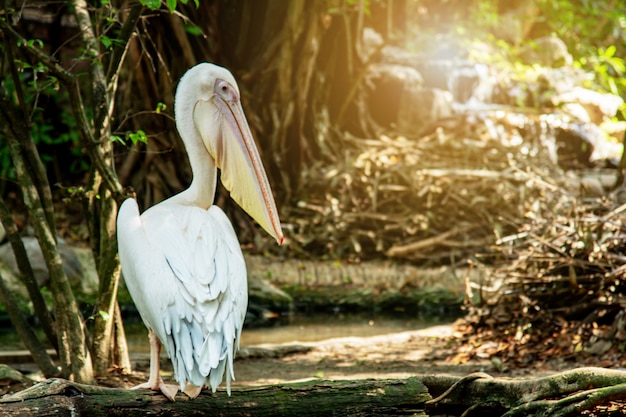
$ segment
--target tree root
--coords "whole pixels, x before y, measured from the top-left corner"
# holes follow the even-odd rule
[[[626,400],[626,371],[598,368],[579,368],[545,377],[530,379],[493,378],[483,373],[475,373],[462,378],[436,376],[420,378],[433,394],[449,386],[445,391],[437,397],[424,403],[428,414],[452,414],[464,416],[481,415],[510,417],[527,416],[565,417],[579,415],[582,411],[590,410],[599,405],[619,400]]]
[[[589,410],[599,405],[612,401],[626,399],[626,382],[618,385],[588,390],[577,393],[558,400],[544,400],[536,401],[516,407],[505,413],[503,417],[510,417],[534,415],[540,415],[548,417],[559,417],[578,416],[582,411]]]

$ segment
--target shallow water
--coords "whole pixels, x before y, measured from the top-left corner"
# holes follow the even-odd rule
[[[436,325],[454,322],[455,317],[404,318],[400,317],[388,317],[357,315],[309,315],[307,316],[296,316],[288,323],[282,323],[271,327],[245,328],[242,333],[241,347],[254,346],[264,344],[275,344],[299,342],[312,342],[341,337],[362,337],[388,334],[420,329]],[[131,351],[149,351],[147,332],[142,323],[133,323],[126,326],[128,343]]]
[[[416,330],[435,325],[451,323],[456,317],[428,317],[428,318],[355,315],[309,315],[295,316],[291,320],[269,327],[245,328],[242,334],[241,347],[265,344],[275,344],[297,342],[312,342],[341,337],[361,337],[372,336]],[[125,330],[130,351],[134,353],[149,353],[149,346],[146,327],[139,322],[125,323]],[[12,351],[25,349],[14,329],[0,329],[0,351]]]

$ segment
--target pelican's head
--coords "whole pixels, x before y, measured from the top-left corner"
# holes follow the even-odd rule
[[[283,239],[282,231],[271,189],[260,157],[241,105],[239,89],[233,75],[225,68],[209,63],[201,63],[189,69],[181,79],[176,93],[175,108],[177,127],[183,138],[198,138],[221,172],[221,180],[233,199],[271,235],[281,244]],[[186,143],[189,152],[193,152],[188,143]]]

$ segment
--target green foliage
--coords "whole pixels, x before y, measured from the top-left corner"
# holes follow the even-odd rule
[[[107,311],[99,310],[98,313],[105,321],[109,321],[111,318]]]
[[[626,40],[626,6],[623,1],[589,0],[541,0],[537,2],[544,17],[544,22],[550,30],[565,42],[576,60],[584,56],[593,56],[599,47],[612,43],[616,45],[621,45],[622,53]]]
[[[76,122],[67,103],[69,99],[67,91],[59,88],[59,82],[54,76],[45,75],[47,68],[42,64],[32,65],[22,61],[16,60],[17,67],[20,73],[26,106],[33,109],[30,119],[31,124],[30,128],[33,140],[39,149],[41,159],[46,169],[50,169],[54,161],[53,147],[57,147],[61,153],[69,152],[71,156],[71,162],[68,167],[69,173],[79,175],[89,169],[89,160],[80,145]],[[7,179],[16,179],[7,142],[0,140],[0,177]],[[10,97],[16,94],[15,86],[10,76],[1,82]],[[35,40],[32,44],[41,47],[40,41]]]
[[[544,22],[550,30],[566,43],[569,51],[574,57],[576,65],[585,70],[595,74],[594,87],[622,97],[626,97],[626,62],[623,57],[626,56],[626,5],[623,1],[589,0],[542,0],[537,2],[545,19]],[[621,107],[622,118],[626,118],[626,106]]]
[[[487,29],[497,27],[500,23],[500,19],[496,2],[493,0],[482,0],[477,3],[474,8],[471,9],[469,23],[478,27]],[[458,26],[456,30],[459,30]]]
[[[111,48],[114,45],[124,46],[124,42],[118,39],[108,37],[108,36],[104,34],[100,36],[100,43],[107,49]]]
[[[151,10],[155,10],[161,7],[161,0],[140,0],[140,3]],[[166,6],[172,14],[175,10],[179,1],[183,4],[187,4],[189,0],[166,0]],[[198,7],[199,5],[199,0],[194,0],[195,6]]]
[[[141,4],[148,8],[152,10],[156,10],[156,9],[160,8],[161,3],[160,0],[140,0]],[[168,8],[169,6],[169,0],[168,1]]]
[[[159,114],[167,109],[167,105],[166,104],[162,102],[158,102],[155,111],[155,113]]]
[[[537,69],[520,64],[518,52],[525,46],[531,47],[534,39],[545,36],[556,36],[565,43],[574,60],[574,65],[589,73],[594,74],[594,79],[587,84],[588,88],[610,93],[622,97],[626,97],[626,20],[626,2],[618,0],[534,0],[538,10],[527,38],[517,43],[502,40],[500,33],[510,33],[505,30],[507,25],[523,23],[523,16],[517,16],[518,22],[511,21],[515,16],[505,16],[502,11],[506,3],[502,0],[474,0],[463,3],[469,12],[464,15],[451,16],[451,27],[456,34],[469,41],[476,38],[495,46],[494,50],[502,55],[498,57],[482,57],[481,62],[490,62],[505,67],[506,73],[511,74],[516,81],[531,80],[525,77],[530,73],[536,73]],[[447,0],[460,8],[462,0]],[[626,106],[622,106],[621,117],[626,120]]]
[[[185,31],[189,34],[194,36],[198,36],[203,34],[202,29],[198,26],[192,23],[185,23],[184,25]]]
[[[36,46],[40,48],[43,48],[43,41],[42,41],[39,39],[29,39],[31,40],[27,40],[26,44],[30,47],[32,47]],[[18,46],[21,46],[21,42],[18,42]]]
[[[626,61],[621,57],[616,55],[616,45],[611,45],[606,48],[598,48],[596,54],[586,57],[580,57],[576,63],[580,68],[591,70],[595,75],[595,82],[603,89],[611,93],[622,97],[626,96]]]
[[[147,143],[148,139],[147,136],[143,130],[139,130],[137,131],[126,134],[124,138],[117,135],[111,135],[110,140],[114,142],[122,144],[127,146],[130,141],[132,145],[136,145],[139,143]]]

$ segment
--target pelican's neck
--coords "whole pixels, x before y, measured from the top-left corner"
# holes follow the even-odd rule
[[[193,121],[192,111],[185,111],[176,113],[178,131],[184,143],[191,167],[192,173],[192,181],[189,187],[185,190],[170,198],[169,201],[179,204],[189,205],[193,205],[207,209],[213,204],[216,189],[217,173],[217,169],[215,161],[205,147]]]

